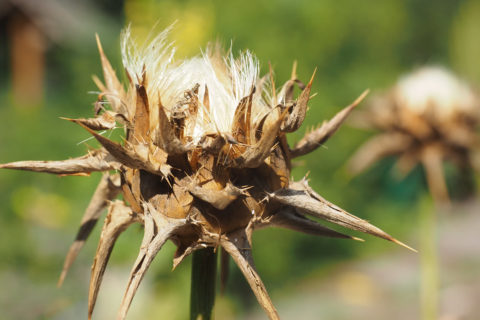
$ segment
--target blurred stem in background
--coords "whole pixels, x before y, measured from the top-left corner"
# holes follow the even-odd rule
[[[421,287],[421,311],[423,320],[437,320],[438,312],[439,288],[440,281],[439,272],[438,243],[438,238],[437,231],[438,225],[436,215],[444,211],[448,211],[451,207],[450,199],[444,174],[445,168],[440,158],[436,157],[425,157],[423,160],[425,164],[426,178],[431,196],[425,198],[421,201],[419,218],[420,238]],[[474,174],[473,168],[467,167],[461,167],[457,174],[455,189],[461,188],[461,192],[456,196],[465,199],[475,194],[475,185],[472,178]]]
[[[426,320],[437,320],[438,302],[439,270],[438,266],[437,245],[437,226],[436,215],[438,206],[435,205],[430,196],[426,196],[421,200],[419,219],[420,241],[420,257],[421,279],[420,288],[421,310],[421,319]]]

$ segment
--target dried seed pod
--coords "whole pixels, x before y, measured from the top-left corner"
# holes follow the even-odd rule
[[[437,67],[424,67],[400,79],[396,85],[383,95],[375,97],[370,102],[369,109],[365,111],[358,111],[353,123],[367,128],[380,130],[379,134],[375,135],[362,146],[350,160],[348,165],[352,174],[358,174],[380,159],[387,156],[398,156],[397,167],[402,175],[406,175],[417,164],[422,164],[425,169],[427,181],[433,197],[439,202],[448,203],[449,197],[442,167],[443,161],[448,160],[455,162],[460,169],[467,172],[479,166],[475,163],[475,156],[479,151],[480,139],[476,133],[480,120],[480,100],[478,94],[467,84],[443,68]]]
[[[259,63],[248,51],[235,59],[231,53],[223,57],[218,49],[213,52],[208,50],[200,57],[174,62],[172,45],[167,44],[165,31],[143,48],[132,42],[128,28],[122,36],[123,63],[130,82],[125,90],[117,78],[98,41],[105,83],[96,82],[107,101],[97,110],[97,117],[92,119],[69,119],[87,130],[104,147],[82,158],[48,162],[20,162],[1,165],[1,168],[19,169],[60,174],[87,174],[94,171],[106,172],[83,219],[79,234],[66,260],[60,283],[105,206],[109,206],[92,270],[88,312],[91,317],[102,278],[111,252],[118,236],[133,223],[145,224],[144,238],[130,277],[118,318],[124,320],[133,297],[151,262],[167,240],[172,240],[178,248],[174,258],[174,267],[187,255],[200,248],[220,246],[229,254],[241,269],[259,302],[271,319],[278,319],[278,315],[254,266],[251,250],[251,234],[255,229],[275,226],[319,236],[358,239],[329,229],[306,217],[312,216],[399,243],[383,231],[333,205],[313,192],[305,181],[298,183],[290,181],[291,158],[311,152],[332,135],[360,100],[349,106],[317,130],[309,134],[291,151],[284,134],[297,130],[305,118],[313,77],[306,87],[297,79],[295,71],[277,95],[271,79],[259,79]],[[116,126],[124,126],[126,134],[124,141],[116,143],[95,131],[101,129],[110,129]],[[303,90],[296,101],[293,96],[293,87],[297,83]],[[123,194],[123,201],[114,199],[117,193]],[[105,112],[98,117],[101,108]]]

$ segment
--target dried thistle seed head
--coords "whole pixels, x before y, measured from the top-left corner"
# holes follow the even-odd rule
[[[125,87],[117,78],[98,41],[105,82],[94,79],[101,91],[95,110],[95,117],[88,119],[70,119],[92,134],[102,147],[80,158],[61,161],[28,161],[5,164],[0,167],[61,174],[88,174],[95,171],[105,172],[84,215],[78,235],[67,256],[59,284],[63,279],[104,208],[108,208],[92,270],[89,299],[89,317],[92,312],[109,257],[117,237],[133,223],[144,224],[144,236],[138,257],[132,269],[119,314],[120,320],[125,317],[133,297],[149,265],[168,239],[177,245],[173,266],[178,265],[188,254],[200,248],[221,246],[233,258],[244,274],[258,300],[271,319],[277,319],[278,315],[254,266],[251,253],[251,234],[254,229],[272,226],[287,228],[313,235],[357,239],[330,229],[307,217],[313,216],[348,228],[377,236],[403,245],[385,232],[331,204],[313,191],[305,180],[295,182],[290,180],[291,158],[311,152],[332,135],[363,96],[317,129],[309,133],[291,150],[284,135],[299,128],[306,114],[313,78],[305,86],[296,78],[295,67],[290,80],[277,92],[271,77],[259,78],[259,63],[251,53],[245,52],[235,58],[232,53],[226,54],[217,46],[210,47],[200,56],[181,61],[174,61],[174,47],[167,43],[165,31],[142,46],[135,44],[127,28],[122,37],[123,62],[129,81]],[[109,130],[119,126],[124,128],[126,138],[121,142],[112,141],[96,131]],[[296,84],[303,90],[296,100],[293,96],[293,89]],[[122,194],[122,200],[116,199],[118,194]]]
[[[449,201],[442,165],[444,160],[454,161],[462,170],[468,171],[477,166],[474,159],[479,147],[479,138],[476,131],[480,122],[480,97],[469,85],[445,69],[438,67],[424,67],[400,78],[397,84],[384,94],[373,98],[367,110],[356,114],[355,122],[362,126],[381,131],[364,144],[349,161],[349,168],[354,174],[358,174],[383,157],[394,155],[398,157],[397,167],[402,176],[406,175],[419,163],[424,166],[430,191],[437,201],[444,202]]]

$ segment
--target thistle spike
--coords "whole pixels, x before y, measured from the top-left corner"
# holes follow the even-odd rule
[[[114,128],[116,123],[115,118],[115,112],[107,111],[101,115],[94,118],[90,118],[86,119],[86,118],[73,119],[64,117],[60,117],[60,119],[67,120],[76,123],[81,123],[85,126],[91,129],[96,131],[105,130],[109,130]]]
[[[119,98],[125,94],[123,86],[118,79],[115,72],[105,54],[102,47],[98,34],[96,34],[96,40],[101,60],[101,61],[106,89],[108,92],[107,98],[115,112],[121,113],[125,113],[126,111]]]
[[[113,170],[119,168],[120,164],[109,154],[102,150],[94,150],[85,156],[57,161],[20,161],[3,164],[0,164],[0,168],[30,171],[47,173],[61,175],[87,175],[93,172]]]
[[[240,230],[230,234],[226,237],[221,237],[220,242],[221,246],[228,252],[244,275],[259,303],[265,311],[271,320],[280,320],[279,316],[270,298],[264,285],[255,269],[251,250],[252,248],[245,230]]]
[[[326,227],[315,221],[309,219],[303,215],[297,212],[291,207],[287,207],[275,213],[268,222],[267,225],[284,228],[312,235],[319,236],[350,239],[358,241],[363,241],[363,239],[358,238],[347,235],[336,231]]]
[[[290,189],[284,188],[268,195],[273,200],[293,208],[303,213],[311,215],[339,225],[350,229],[370,234],[401,245],[415,252],[415,250],[393,238],[382,230],[372,225],[366,221],[355,216],[347,212],[335,205],[325,200],[304,184],[294,183],[290,185],[296,189]]]
[[[313,151],[326,142],[336,131],[355,107],[359,105],[363,100],[369,92],[368,88],[351,104],[340,111],[334,117],[328,121],[323,123],[321,127],[305,135],[295,146],[291,153],[292,158],[293,158],[307,154]]]
[[[139,169],[143,169],[150,172],[156,174],[161,172],[159,167],[155,167],[151,162],[146,159],[143,159],[140,154],[126,148],[120,144],[102,136],[80,122],[75,122],[92,134],[97,141],[114,157],[122,164],[132,168]]]
[[[117,319],[121,320],[125,319],[133,298],[145,274],[156,255],[175,230],[184,225],[184,220],[167,219],[161,214],[156,211],[151,204],[145,204],[145,232],[139,254],[131,271],[125,294],[120,307]]]
[[[70,247],[64,262],[63,268],[57,284],[59,288],[63,283],[68,271],[79,253],[97,222],[104,209],[108,206],[108,202],[113,200],[117,196],[120,191],[120,185],[119,187],[120,177],[117,175],[112,176],[104,173],[98,185],[82,218],[80,227],[74,242]]]
[[[88,305],[88,319],[91,319],[98,293],[107,264],[116,241],[120,234],[128,228],[132,224],[141,220],[121,201],[115,200],[110,205],[109,211],[105,220],[97,250],[92,268],[90,283]]]

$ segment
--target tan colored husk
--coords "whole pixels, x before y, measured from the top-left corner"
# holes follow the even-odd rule
[[[88,174],[99,170],[105,173],[84,215],[78,235],[67,256],[59,283],[62,283],[69,268],[105,206],[109,207],[92,269],[88,313],[91,319],[97,295],[109,257],[118,236],[132,224],[139,223],[145,226],[144,236],[138,257],[132,269],[118,318],[124,319],[137,289],[154,257],[168,239],[178,247],[174,260],[174,267],[193,251],[205,247],[222,247],[234,260],[245,276],[260,304],[271,320],[279,317],[254,266],[252,254],[251,233],[256,229],[272,226],[286,228],[313,235],[362,240],[330,229],[307,217],[311,216],[401,244],[397,240],[371,224],[346,212],[314,193],[305,180],[299,183],[290,180],[291,158],[311,152],[328,140],[366,93],[316,130],[307,134],[292,150],[288,146],[285,134],[297,130],[304,120],[313,79],[305,86],[297,79],[295,69],[291,77],[277,94],[274,88],[269,93],[265,82],[248,74],[255,64],[251,55],[247,54],[236,60],[221,57],[216,49],[213,54],[204,56],[204,64],[193,59],[172,67],[154,66],[144,60],[142,70],[134,73],[135,62],[125,65],[130,82],[125,91],[98,42],[105,82],[94,79],[101,91],[94,119],[68,119],[84,128],[103,146],[84,157],[62,161],[24,161],[5,164],[0,167],[58,174]],[[190,63],[215,68],[218,95],[223,87],[230,101],[237,101],[230,130],[221,130],[218,120],[222,115],[212,88],[205,83],[190,83],[176,101],[162,90],[172,90],[172,83],[164,88],[157,76],[162,72],[165,77],[176,78],[170,72],[183,68]],[[115,142],[95,131],[112,129],[121,125],[127,133],[122,143]],[[303,89],[298,99],[293,101],[293,90],[296,83]],[[164,38],[156,38],[151,46],[164,42]],[[115,200],[117,193],[122,193],[123,200]],[[165,50],[156,48],[160,53],[170,57]],[[242,66],[248,69],[241,72],[235,69]],[[113,110],[105,110],[106,101]],[[244,91],[246,96],[235,96]],[[124,59],[131,57],[129,53],[124,55]],[[271,96],[264,100],[263,95]]]

